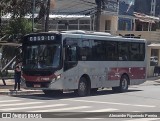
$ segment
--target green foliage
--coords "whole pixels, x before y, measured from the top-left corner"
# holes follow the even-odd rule
[[[32,25],[31,21],[28,20],[23,18],[16,18],[18,19],[14,19],[9,22],[9,25],[7,30],[8,32],[6,33],[11,34],[16,34],[14,35],[19,34],[20,34],[24,35],[31,32],[32,30]]]
[[[4,13],[10,13],[12,18],[17,18],[21,17],[20,18],[25,16],[26,14],[31,13],[32,13],[33,1],[34,0],[0,0],[0,9],[3,10]],[[41,3],[41,0],[35,0],[35,5],[38,9]]]
[[[17,38],[26,34],[32,32],[32,23],[30,19],[25,19],[25,16],[28,14],[32,14],[33,10],[33,0],[0,0],[0,13],[3,13],[3,15],[8,14],[8,12],[11,16],[9,24],[7,27],[1,28],[0,33],[0,41],[4,41],[15,42],[12,40],[16,40],[17,42]],[[36,23],[39,19],[43,18],[45,13],[43,9],[45,9],[46,0],[35,0],[35,7],[40,9],[41,11],[40,17],[37,17],[37,19],[35,19],[35,23],[33,24],[37,24]],[[2,19],[1,18],[2,14],[0,14],[0,20]],[[0,25],[1,25],[1,21],[0,21]],[[7,38],[9,39],[6,39]],[[19,40],[18,41],[19,43]]]
[[[11,20],[10,20],[9,24],[6,29],[5,32],[5,34],[10,36],[11,34],[12,36],[12,38],[9,38],[13,40],[14,39],[18,39],[24,35],[32,32],[32,22],[31,21],[24,18],[16,18]]]

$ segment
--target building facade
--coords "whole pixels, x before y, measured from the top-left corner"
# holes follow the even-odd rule
[[[122,6],[128,6],[125,0],[123,1],[125,2],[120,3],[120,10],[121,10],[123,10],[118,13],[120,13],[119,22],[119,31],[117,31],[117,35],[123,35],[121,36],[129,35],[133,35],[136,37],[142,38],[147,40],[148,45],[147,50],[147,61],[148,59],[147,66],[147,76],[154,76],[155,67],[160,66],[160,30],[158,30],[159,28],[160,16],[160,0],[133,0],[134,4],[132,4],[132,8],[130,7],[132,10],[129,11],[125,9],[124,8],[126,8]],[[124,24],[127,27],[122,26]],[[123,7],[123,9],[121,8],[122,7]],[[127,13],[125,12],[128,11]]]
[[[143,13],[149,15],[159,17],[160,15],[160,0],[135,0],[135,12]]]
[[[97,5],[95,1],[96,0],[87,0],[83,1],[71,0],[68,1],[64,0],[55,0],[55,6],[52,10],[51,8],[50,22],[49,26],[50,30],[74,30],[79,30],[95,31],[96,25],[96,19]],[[101,7],[102,5],[102,9],[100,21],[100,31],[111,32],[109,33],[115,34],[116,30],[117,32],[118,24],[118,17],[119,5],[117,0],[102,0]]]

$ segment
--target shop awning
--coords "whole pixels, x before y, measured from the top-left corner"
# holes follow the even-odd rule
[[[139,21],[149,23],[155,23],[155,21],[153,20],[142,19],[138,19]]]
[[[153,16],[149,16],[145,14],[134,12],[134,17],[135,15],[136,19],[142,22],[152,23],[159,22],[160,20],[158,17]]]
[[[160,49],[160,43],[152,43],[148,45],[148,47],[152,47],[155,48]]]

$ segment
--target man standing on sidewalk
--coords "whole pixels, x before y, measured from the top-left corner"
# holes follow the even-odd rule
[[[15,81],[14,90],[15,92],[18,84],[18,91],[20,91],[21,75],[21,62],[19,60],[15,67],[15,76],[14,74]]]

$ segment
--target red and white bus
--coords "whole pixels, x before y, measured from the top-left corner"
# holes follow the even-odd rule
[[[25,35],[22,46],[23,57],[22,78],[27,88],[43,90],[44,94],[51,94],[57,92],[62,92],[65,90],[74,90],[80,96],[84,96],[89,95],[91,91],[97,91],[98,88],[105,88],[112,87],[113,90],[117,92],[124,92],[128,90],[128,85],[137,85],[143,83],[146,79],[146,42],[144,39],[126,38],[121,37],[117,36],[113,36],[108,33],[98,32],[72,31],[67,31],[63,32],[56,32],[36,33]]]

